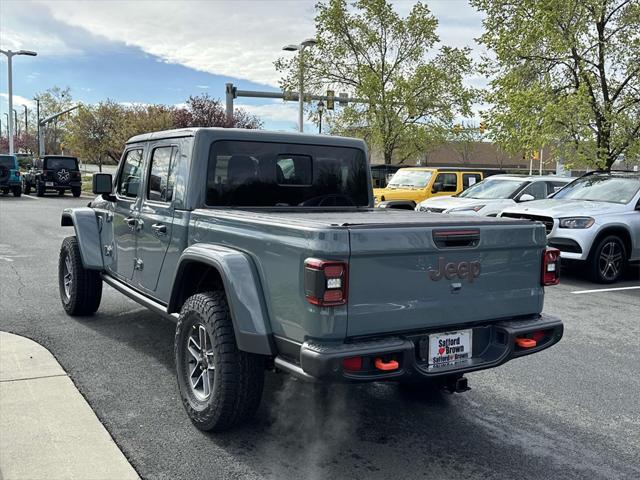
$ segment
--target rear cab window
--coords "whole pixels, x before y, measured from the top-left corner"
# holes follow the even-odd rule
[[[438,174],[434,182],[434,184],[438,183],[441,184],[440,192],[451,192],[456,193],[458,190],[458,177],[456,173],[443,172]]]
[[[48,170],[58,170],[62,169],[71,170],[78,170],[78,160],[74,157],[45,157],[43,164],[43,169]]]
[[[173,198],[173,193],[175,185],[175,161],[178,151],[177,146],[171,145],[167,146],[162,146],[154,148],[152,152],[146,195],[148,200],[164,203],[170,203]]]
[[[462,186],[463,190],[465,190],[471,186],[474,185],[482,180],[482,175],[479,173],[463,173],[462,176]]]
[[[206,205],[213,207],[219,206],[266,207],[364,207],[369,205],[368,179],[369,175],[364,152],[358,148],[263,142],[231,141],[223,140],[213,142],[210,148],[207,180]]]

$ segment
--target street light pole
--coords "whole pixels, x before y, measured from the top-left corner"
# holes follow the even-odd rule
[[[40,147],[40,134],[41,136],[40,127],[40,102],[39,98],[35,98],[36,103],[36,107],[37,111],[36,113],[37,119],[36,117],[37,123],[36,122],[37,141],[38,156],[39,158],[41,154]]]
[[[286,51],[299,51],[299,86],[298,99],[299,103],[298,122],[299,132],[303,133],[304,129],[303,123],[304,119],[304,51],[306,47],[311,47],[317,44],[317,40],[311,38],[305,40],[297,45],[293,44],[285,45],[282,49]]]
[[[8,105],[9,113],[8,131],[9,137],[9,154],[14,154],[13,129],[13,124],[10,113],[13,109],[12,72],[12,57],[16,55],[36,56],[38,54],[34,51],[22,50],[17,51],[5,50],[0,50],[0,52],[6,56],[8,61],[8,97],[9,107]]]
[[[319,117],[319,124],[318,133],[322,135],[322,118],[324,111],[325,106],[323,101],[319,101],[317,105],[317,109]]]

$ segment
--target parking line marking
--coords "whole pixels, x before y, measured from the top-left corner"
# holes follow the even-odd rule
[[[31,199],[39,200],[40,198],[25,194],[23,194],[23,196]]]
[[[573,291],[570,293],[576,294],[580,294],[595,293],[604,292],[619,291],[636,289],[640,289],[640,286],[631,286],[629,287],[625,287],[609,288],[599,289],[585,290]]]

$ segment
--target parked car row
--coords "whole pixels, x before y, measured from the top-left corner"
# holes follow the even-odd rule
[[[58,155],[47,155],[28,166],[26,171],[23,175],[20,171],[16,155],[0,155],[0,190],[4,196],[11,191],[18,198],[24,192],[27,196],[34,190],[37,196],[44,196],[47,192],[54,191],[61,197],[66,191],[70,191],[74,197],[80,197],[82,188],[82,180],[77,157]]]
[[[581,263],[585,265],[592,280],[601,283],[613,283],[621,278],[629,262],[640,261],[640,172],[591,172],[577,179],[548,176],[533,177],[509,175],[492,176],[453,196],[428,198],[416,206],[416,211],[457,215],[495,216],[528,219],[541,222],[546,226],[548,245],[560,249],[562,260]]]

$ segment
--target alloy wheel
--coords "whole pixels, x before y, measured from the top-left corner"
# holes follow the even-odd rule
[[[71,296],[71,289],[73,280],[72,265],[71,259],[68,254],[65,258],[63,268],[63,278],[64,292],[66,300],[69,300]]]
[[[623,258],[623,251],[621,246],[618,242],[611,240],[604,244],[600,252],[598,264],[600,274],[606,281],[611,281],[618,277],[622,268]]]
[[[189,374],[189,385],[192,392],[199,401],[205,401],[211,396],[215,371],[214,362],[214,353],[211,340],[205,326],[200,323],[196,323],[192,328],[187,340],[187,351],[185,357],[186,365],[186,369]]]

